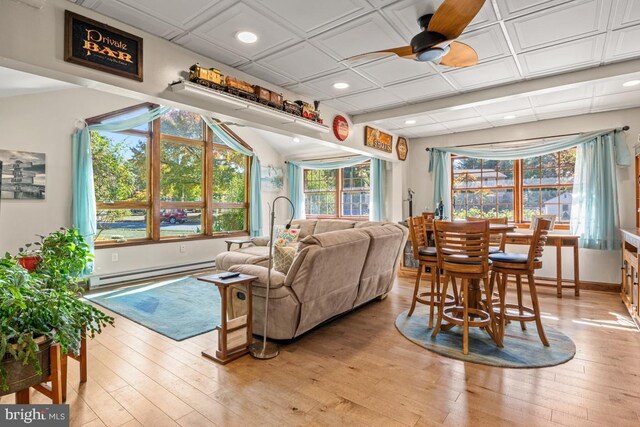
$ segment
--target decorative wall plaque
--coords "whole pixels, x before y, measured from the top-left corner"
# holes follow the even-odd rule
[[[365,128],[365,144],[366,146],[390,153],[392,152],[392,135],[383,132],[377,129],[367,126]]]
[[[345,117],[341,116],[342,115],[337,115],[333,121],[333,131],[336,138],[340,141],[344,141],[348,136],[350,131],[348,122]]]
[[[142,38],[82,16],[67,10],[65,14],[65,36],[64,61],[74,63],[120,76],[140,81],[143,81],[143,42]]]
[[[398,137],[398,139],[396,145],[396,149],[397,155],[399,160],[405,161],[407,157],[408,151],[408,147],[406,139],[403,137]]]

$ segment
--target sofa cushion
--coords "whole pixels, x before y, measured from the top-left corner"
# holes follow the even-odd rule
[[[528,254],[512,253],[497,253],[489,255],[490,260],[494,261],[494,262],[526,264],[528,260]]]
[[[274,248],[273,267],[274,269],[284,274],[287,274],[293,261],[297,251],[297,247],[277,246]]]
[[[297,226],[300,230],[299,240],[306,237],[314,234],[315,232],[316,225],[318,221],[316,220],[303,220],[295,220],[292,222],[292,226]]]
[[[275,237],[274,246],[286,246],[293,243],[297,242],[301,230],[294,228],[286,229],[285,226],[277,226],[274,232]]]
[[[354,228],[355,221],[347,220],[331,220],[324,220],[318,221],[316,225],[314,234],[320,234],[329,232]]]
[[[357,221],[353,227],[357,229],[361,228],[377,226],[385,225],[386,223],[387,222],[373,221]]]
[[[437,255],[437,251],[436,247],[420,247],[418,251],[420,255],[429,256],[435,256]]]
[[[268,265],[268,253],[269,249],[268,246],[250,246],[235,250],[221,253],[216,257],[216,269],[223,271],[228,271],[230,267],[234,265],[245,264],[261,265],[265,266]]]

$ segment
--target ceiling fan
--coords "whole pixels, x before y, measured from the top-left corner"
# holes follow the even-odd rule
[[[422,62],[434,62],[451,67],[468,67],[478,63],[478,55],[473,48],[456,40],[481,9],[486,0],[445,0],[433,14],[422,15],[417,21],[422,31],[412,38],[409,46],[388,49],[357,55],[347,60],[359,59],[370,56],[385,56],[393,53],[401,58],[414,60]]]

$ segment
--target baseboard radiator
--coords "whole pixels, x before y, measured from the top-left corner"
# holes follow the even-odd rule
[[[189,272],[190,273],[202,270],[215,269],[215,261],[204,261],[195,263],[166,266],[155,268],[116,273],[103,275],[92,276],[89,280],[89,288],[90,290],[107,286],[117,285],[128,282],[150,279],[157,277]]]

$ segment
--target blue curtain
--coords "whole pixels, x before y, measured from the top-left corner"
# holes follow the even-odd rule
[[[603,250],[615,250],[620,249],[618,200],[615,162],[617,151],[612,139],[616,136],[611,132],[595,137],[590,141],[578,146],[574,179],[571,219],[571,232],[580,236],[580,247]]]
[[[371,202],[370,215],[370,221],[384,221],[385,219],[384,205],[385,195],[385,187],[386,181],[385,177],[386,173],[386,163],[384,160],[373,158],[371,161],[371,191],[370,198]]]
[[[433,195],[433,210],[436,211],[441,200],[443,204],[443,214],[444,218],[451,218],[450,205],[450,153],[437,149],[432,149],[430,155],[428,171],[432,174],[433,180],[433,186],[434,190]]]
[[[90,246],[92,253],[94,248],[94,237],[97,231],[96,206],[92,160],[90,131],[118,132],[134,128],[154,120],[162,115],[171,108],[161,106],[151,110],[141,111],[138,115],[122,120],[99,124],[88,125],[75,131],[72,137],[73,146],[72,165],[73,169],[72,222],[73,226],[77,228]]]
[[[262,217],[261,184],[261,167],[259,159],[254,153],[232,137],[225,131],[214,121],[208,117],[202,116],[205,122],[213,132],[215,136],[219,139],[226,145],[235,151],[252,158],[251,165],[250,190],[250,234],[253,236],[262,236]]]
[[[354,166],[361,163],[368,161],[370,157],[362,155],[339,159],[321,160],[314,161],[310,160],[298,161],[292,160],[288,161],[288,174],[289,196],[295,207],[295,217],[302,220],[305,216],[303,184],[303,169],[322,170],[328,170]]]

